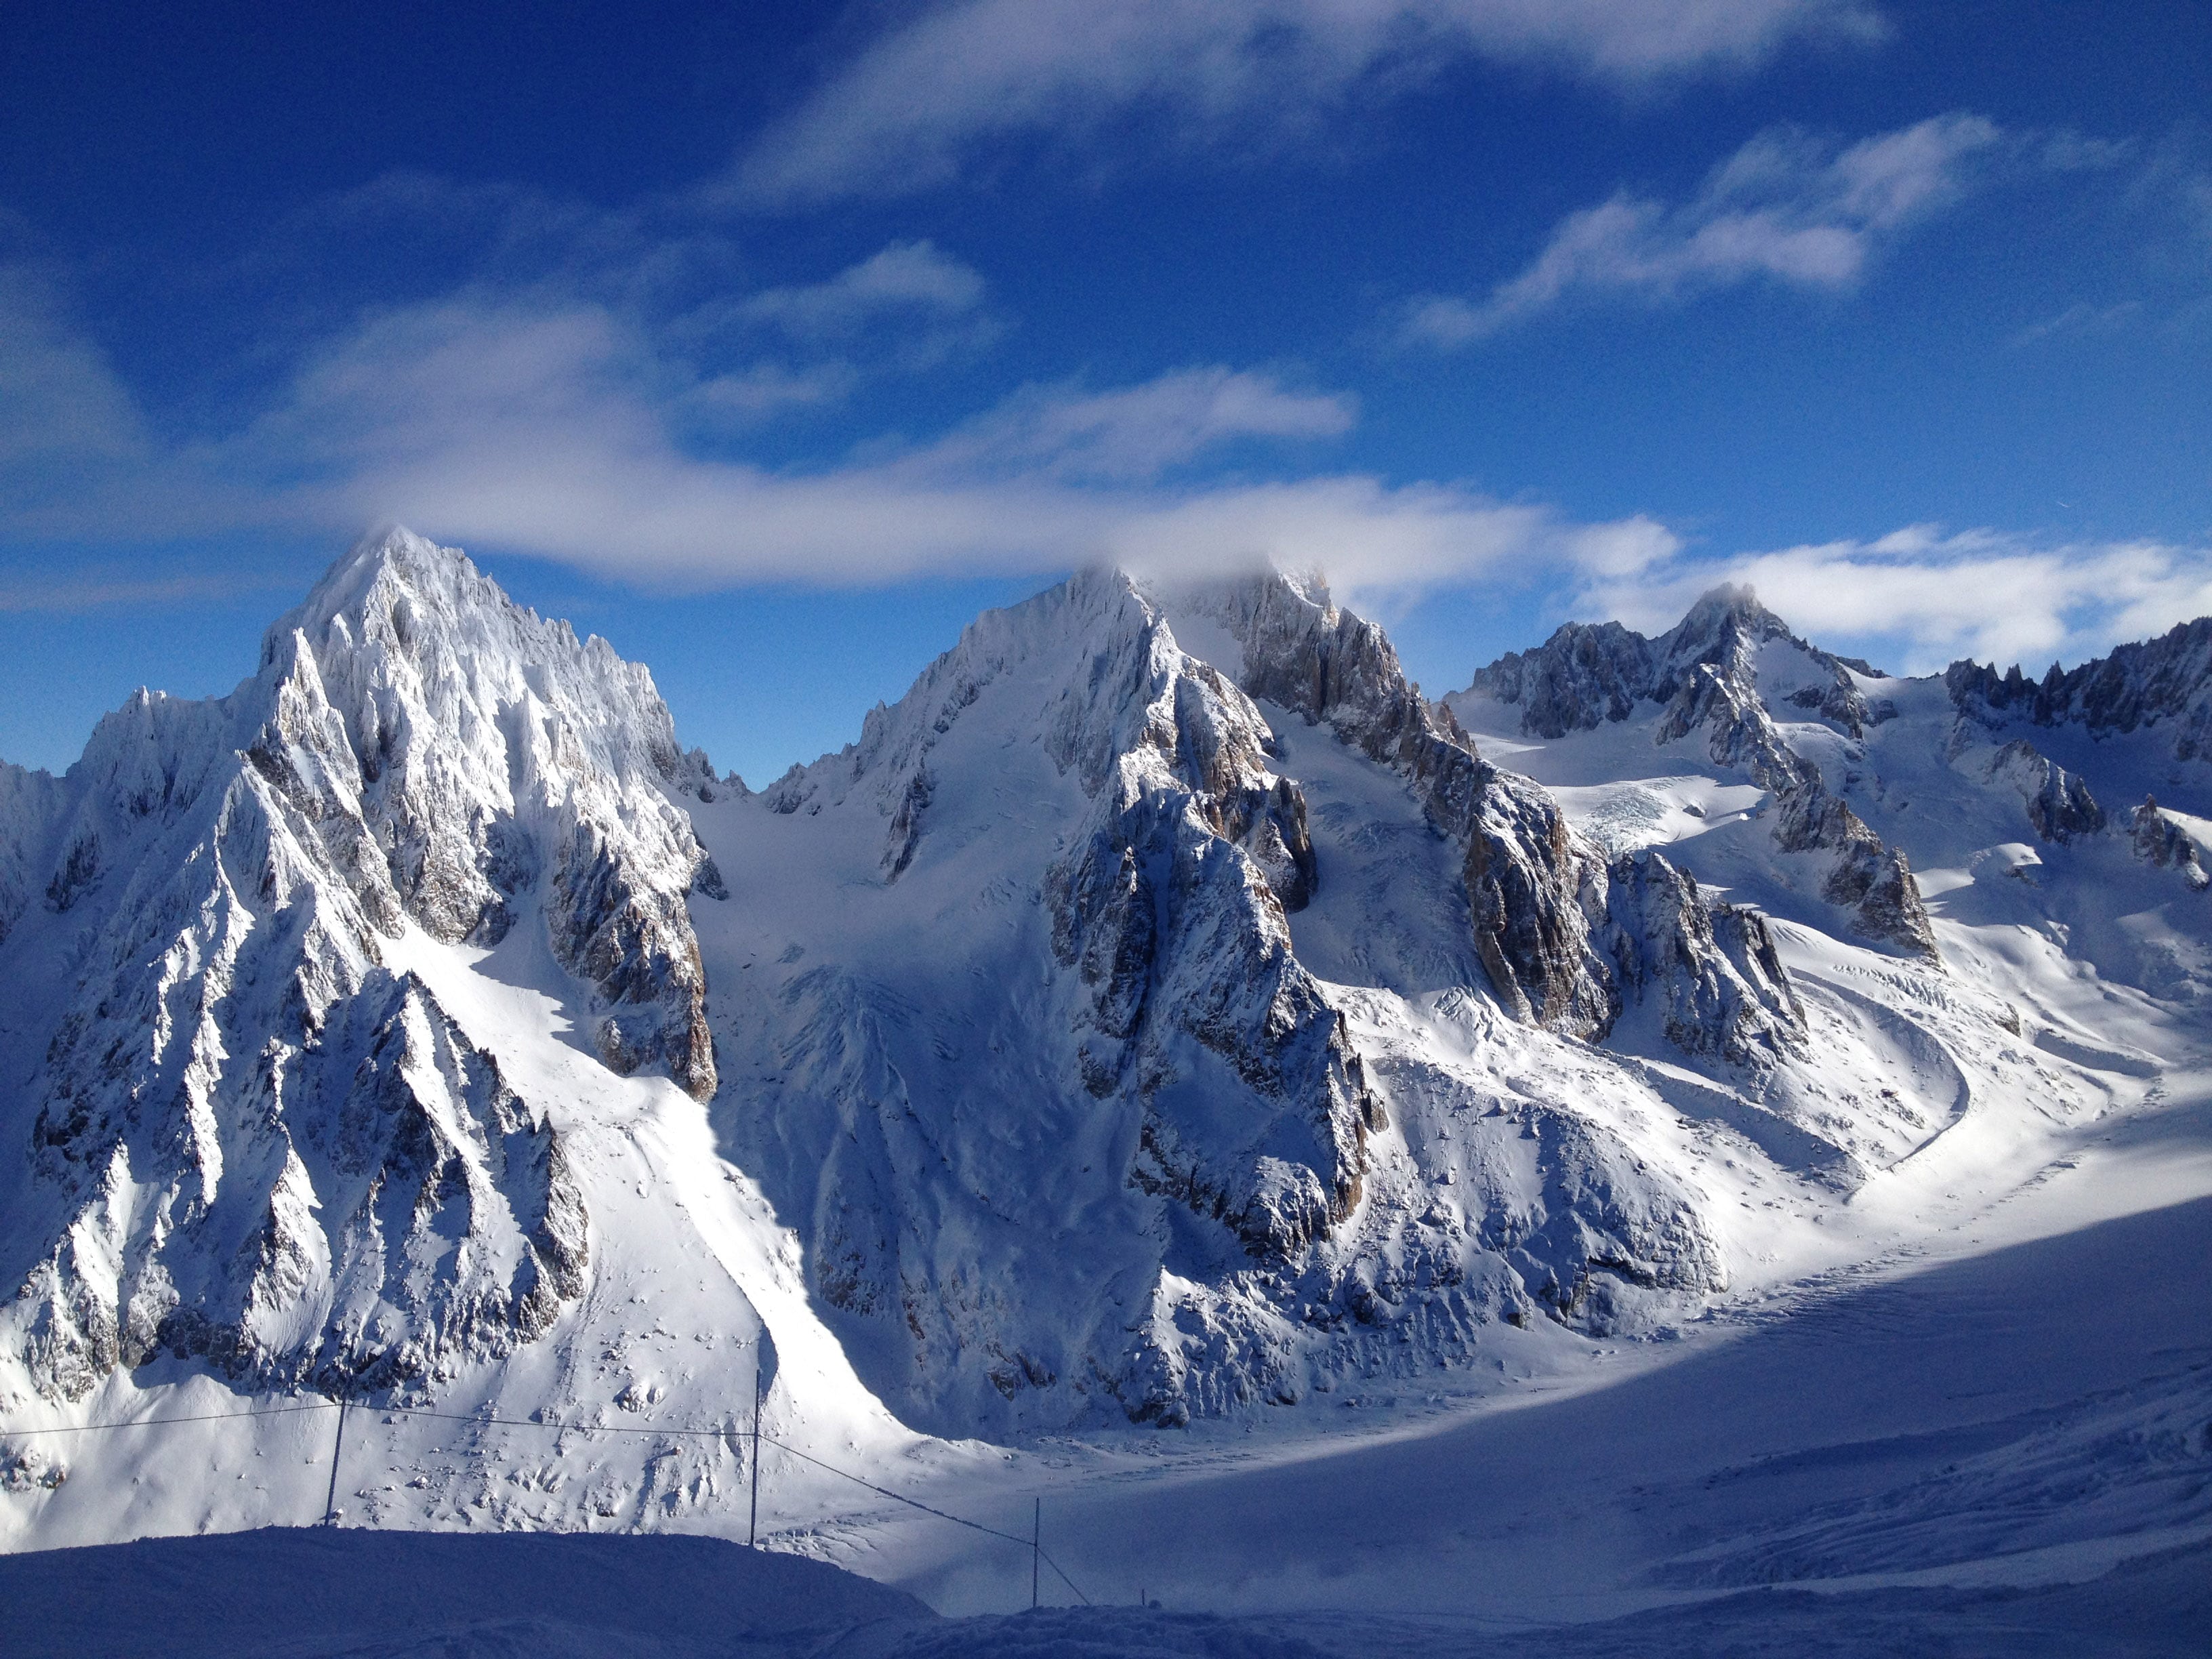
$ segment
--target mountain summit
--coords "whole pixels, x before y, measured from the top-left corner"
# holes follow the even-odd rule
[[[1373,1383],[1471,1376],[1583,1341],[1663,1335],[1770,1271],[1746,1214],[1839,1222],[1850,1194],[1970,1124],[2010,1146],[2120,1099],[2192,1038],[2211,977],[2198,853],[2200,664],[2182,636],[2112,673],[2025,690],[1983,670],[1900,681],[1807,643],[1743,589],[1717,589],[1662,636],[1575,623],[1437,705],[1408,684],[1382,629],[1282,574],[1176,586],[1097,569],[976,623],[851,745],[752,793],[683,749],[647,670],[514,604],[461,556],[398,530],[363,541],[267,636],[256,674],[220,700],[140,696],[106,720],[64,777],[0,768],[0,1132],[28,1154],[6,1177],[0,1406],[69,1419],[188,1384],[467,1405],[501,1417],[714,1413],[759,1376],[785,1431],[889,1456],[922,1431],[952,1438],[1190,1423]],[[648,1458],[565,1452],[500,1512],[541,1522],[643,1500],[713,1513],[734,1492],[731,1448],[706,1437]],[[386,1497],[380,1516],[459,1500],[456,1467]]]

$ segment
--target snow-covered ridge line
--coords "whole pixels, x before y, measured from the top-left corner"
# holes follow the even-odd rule
[[[1674,629],[1650,640],[1614,623],[1564,625],[1537,651],[1510,654],[1478,672],[1463,697],[1486,697],[1519,710],[1522,732],[1553,739],[1659,711],[1652,742],[1664,747],[1703,731],[1713,762],[1741,769],[1776,798],[1776,847],[1784,853],[1822,852],[1831,855],[1819,890],[1826,902],[1851,910],[1856,932],[1930,961],[1941,959],[1908,859],[1881,839],[1828,785],[1821,769],[1790,745],[1777,722],[1796,710],[1815,715],[1855,742],[1893,712],[1892,705],[1869,703],[1858,681],[1881,678],[1806,643],[1744,587],[1723,585],[1702,598]],[[1782,716],[1769,708],[1762,690],[1779,690]],[[1785,660],[1786,687],[1773,684],[1776,659]]]
[[[0,1262],[24,1289],[0,1311],[0,1407],[71,1413],[161,1378],[498,1401],[502,1413],[618,1413],[726,1399],[759,1370],[822,1434],[911,1449],[903,1429],[1009,1438],[1297,1407],[1379,1379],[1468,1379],[1538,1345],[1659,1334],[1862,1224],[1842,1196],[2135,1101],[2200,1035],[2212,974],[2198,848],[2212,800],[2195,765],[2134,736],[2037,727],[1819,651],[1741,593],[1715,594],[1663,637],[1571,629],[1437,706],[1408,683],[1385,634],[1309,581],[1269,574],[1185,589],[1098,569],[976,622],[849,746],[752,793],[684,751],[647,671],[513,604],[459,555],[398,532],[356,548],[268,638],[259,673],[224,700],[140,697],[106,720],[67,777],[0,772],[1,1045],[28,1063],[0,1080],[0,1131],[34,1154],[0,1187]],[[721,1513],[731,1473],[707,1447],[660,1468],[571,1465],[515,1514]],[[2166,805],[2106,811],[2154,785]]]
[[[398,531],[357,546],[265,640],[260,672],[228,697],[194,703],[143,693],[102,722],[66,777],[19,789],[2,843],[45,848],[54,871],[9,942],[57,971],[22,1011],[46,1056],[22,1085],[33,1187],[10,1216],[22,1290],[7,1311],[0,1388],[72,1399],[163,1352],[193,1356],[256,1385],[386,1386],[434,1377],[538,1337],[584,1286],[588,1224],[544,1103],[522,1101],[423,984],[386,966],[393,944],[414,927],[441,940],[497,944],[525,909],[544,916],[553,954],[591,990],[598,1053],[617,1071],[658,1060],[701,1097],[714,1085],[697,952],[684,900],[704,858],[665,792],[687,765],[647,673],[510,604],[460,556]]]

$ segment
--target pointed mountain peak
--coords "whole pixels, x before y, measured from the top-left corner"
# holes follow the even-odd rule
[[[1753,639],[1790,635],[1787,624],[1764,605],[1750,584],[1723,583],[1711,588],[1694,603],[1672,633],[1674,639],[1709,638],[1730,623]]]
[[[459,549],[444,548],[402,526],[392,526],[367,533],[333,563],[310,594],[307,608],[328,612],[351,608],[371,587],[386,580],[436,582],[441,578],[488,581]]]
[[[367,533],[331,567],[299,607],[276,621],[264,641],[264,662],[275,660],[283,643],[296,629],[318,641],[327,635],[334,620],[343,619],[347,635],[356,642],[380,637],[404,647],[410,646],[417,610],[425,605],[452,617],[478,610],[536,621],[458,549],[443,547],[397,525]]]
[[[1269,570],[1268,577],[1294,595],[1326,613],[1336,609],[1326,574],[1318,565],[1302,571]]]

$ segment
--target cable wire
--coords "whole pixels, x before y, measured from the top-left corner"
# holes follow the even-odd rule
[[[1039,1546],[1038,1553],[1043,1560],[1079,1599],[1085,1607],[1092,1605],[1090,1599],[1058,1565],[1048,1552],[1043,1552]]]
[[[1012,1534],[943,1511],[870,1481],[764,1436],[763,1443],[774,1446],[787,1454],[882,1495],[942,1519],[1018,1545],[1026,1549],[1035,1548],[1034,1540]]]
[[[674,1425],[592,1425],[450,1413],[398,1405],[373,1406],[356,1401],[320,1401],[309,1403],[243,1411],[34,1428],[0,1429],[0,1437],[97,1431],[322,1412],[354,1405],[367,1411],[487,1426],[506,1426],[582,1434],[623,1433],[728,1439],[745,1433],[733,1425],[708,1428]],[[882,1486],[763,1434],[760,1443],[886,1498],[939,1519],[1034,1551],[1086,1607],[1090,1598],[1037,1542],[954,1515]]]
[[[359,1409],[476,1425],[531,1428],[571,1433],[623,1433],[723,1438],[744,1437],[745,1431],[734,1425],[713,1428],[639,1425],[597,1425],[529,1419],[514,1419],[483,1415],[447,1413],[398,1405],[378,1407],[362,1405]]]
[[[234,1412],[33,1428],[0,1428],[0,1437],[109,1431],[131,1428],[264,1417],[338,1409],[340,1401],[328,1401],[311,1404]]]

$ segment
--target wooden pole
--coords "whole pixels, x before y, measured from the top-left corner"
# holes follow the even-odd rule
[[[761,1421],[763,1389],[758,1339],[756,1340],[755,1394],[751,1440],[751,1477],[750,1521],[749,1528],[749,1547],[757,1548],[757,1521],[760,1474]]]
[[[333,1450],[325,1513],[322,1524],[335,1527],[337,1520],[335,1499],[348,1402],[342,1398],[338,1403],[338,1416]]]

